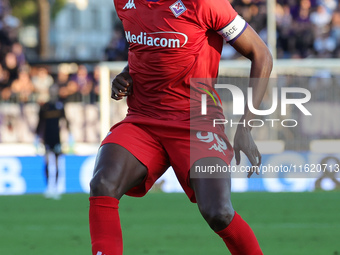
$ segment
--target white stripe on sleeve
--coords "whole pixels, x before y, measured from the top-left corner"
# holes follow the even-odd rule
[[[228,42],[232,41],[232,40],[237,38],[244,30],[247,24],[246,22],[241,16],[237,15],[233,21],[231,22],[225,27],[218,31],[217,32]]]

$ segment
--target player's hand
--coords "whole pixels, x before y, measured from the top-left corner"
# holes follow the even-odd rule
[[[248,158],[253,167],[252,167],[248,173],[247,177],[250,178],[255,171],[258,176],[259,174],[259,167],[261,164],[261,155],[251,135],[250,128],[246,127],[238,126],[234,139],[234,148],[236,164],[239,165],[241,157],[240,156],[240,151],[244,152],[244,153]]]
[[[129,73],[127,72],[123,72],[119,74],[113,79],[111,87],[111,98],[115,99],[116,100],[120,100],[125,96],[127,96],[131,94],[132,92],[132,79]]]

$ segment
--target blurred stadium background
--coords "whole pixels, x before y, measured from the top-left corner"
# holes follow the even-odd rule
[[[113,102],[110,98],[110,81],[126,64],[128,47],[120,23],[111,0],[0,0],[0,196],[1,219],[0,238],[5,241],[5,232],[10,233],[7,238],[14,238],[23,226],[22,233],[36,233],[37,237],[28,238],[26,234],[18,235],[23,238],[19,245],[9,241],[0,242],[0,254],[33,254],[46,252],[47,248],[60,241],[59,245],[77,250],[75,254],[89,253],[86,216],[87,207],[86,194],[67,194],[56,205],[43,199],[41,195],[45,190],[43,158],[44,148],[37,142],[35,131],[38,119],[39,104],[46,100],[49,86],[56,86],[59,90],[59,96],[64,104],[71,131],[67,131],[65,123],[61,123],[64,156],[60,158],[60,172],[59,193],[88,193],[97,148],[111,125],[122,119],[126,112],[125,101]],[[276,86],[303,87],[312,92],[312,99],[307,108],[313,113],[313,118],[304,118],[296,107],[289,108],[286,119],[299,119],[299,125],[295,128],[263,128],[252,131],[263,154],[263,163],[275,165],[286,164],[340,164],[340,66],[340,8],[338,0],[230,0],[233,6],[267,43],[275,59],[273,77]],[[339,198],[340,180],[339,173],[330,172],[325,175],[318,174],[308,178],[293,178],[279,173],[250,179],[240,178],[233,179],[233,192],[243,192],[235,194],[235,203],[259,234],[267,254],[340,254],[339,244],[333,245],[340,236],[336,231],[340,223],[336,215]],[[128,198],[124,207],[126,230],[132,241],[128,241],[128,254],[173,254],[172,245],[195,246],[195,241],[190,234],[191,219],[180,219],[185,213],[199,218],[193,206],[187,204],[182,194],[170,194],[160,199],[156,193],[142,200],[169,210],[166,216],[163,211],[139,217],[129,212],[144,208],[136,200]],[[229,45],[224,45],[220,68],[220,77],[247,77],[251,63],[238,55]],[[140,239],[134,237],[134,231],[142,233],[144,229],[133,229],[142,221],[165,224],[156,214],[165,215],[172,223],[164,226],[160,244],[163,248],[151,248],[142,243],[153,239]],[[182,192],[170,170],[158,182],[153,192]],[[72,213],[80,216],[78,234],[76,225],[67,237],[60,237],[69,229],[66,225],[58,226],[63,220],[76,221],[68,212],[71,205],[80,205]],[[182,254],[223,254],[220,244],[214,243],[205,250],[183,250]],[[204,223],[199,222],[195,233],[205,232],[196,240],[214,240],[209,236],[203,236],[208,231]],[[45,247],[33,242],[41,237],[42,232],[55,242],[46,241]],[[278,192],[312,192],[306,193],[251,193],[255,191]],[[271,96],[266,96],[263,105],[271,106]],[[51,226],[47,223],[50,216],[58,219]],[[55,254],[70,253],[58,247]],[[190,221],[185,230],[180,224]],[[151,232],[159,233],[160,229],[151,228]],[[50,235],[50,230],[56,233],[60,232],[59,236]],[[232,127],[227,134],[232,139]],[[231,103],[226,102],[227,109],[231,109]],[[172,206],[178,207],[178,211],[171,210]],[[4,195],[29,195],[14,197]],[[175,224],[179,229],[170,229]],[[38,212],[42,218],[34,216]],[[283,248],[288,242],[290,247]],[[248,164],[245,159],[242,164]]]

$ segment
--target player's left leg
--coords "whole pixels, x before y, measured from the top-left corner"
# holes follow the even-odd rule
[[[51,151],[49,146],[47,145],[45,145],[45,149],[44,162],[44,172],[46,184],[46,186],[48,186],[49,178],[49,155]]]
[[[59,158],[60,154],[58,153],[53,154],[55,155],[55,166],[56,170],[55,177],[55,184],[58,185],[59,175]]]
[[[59,169],[59,156],[62,154],[59,152],[54,151],[55,165],[55,177],[54,188],[53,199],[59,200],[61,197],[59,190],[59,174],[60,176]]]
[[[198,207],[202,215],[209,225],[223,240],[232,254],[243,255],[256,255],[263,254],[256,238],[252,230],[249,226],[234,210],[232,205],[230,196],[231,192],[231,184],[230,173],[228,173],[222,178],[191,178],[190,182],[195,194]],[[222,159],[216,158],[204,158],[195,162],[194,167],[197,165],[202,166],[209,166],[218,164],[222,166],[226,166],[226,163]]]
[[[53,186],[50,179],[50,162],[49,158],[52,151],[50,148],[50,146],[45,144],[45,148],[44,163],[44,175],[46,184],[46,188],[44,193],[44,197],[47,198],[52,198],[53,196],[52,186]]]
[[[58,143],[55,146],[54,144],[53,151],[55,159],[55,166],[56,170],[55,177],[55,182],[56,186],[58,186],[59,174],[59,156],[62,154],[61,145],[62,144]]]

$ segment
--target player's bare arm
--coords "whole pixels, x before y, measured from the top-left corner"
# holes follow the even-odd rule
[[[127,96],[131,94],[132,90],[132,79],[129,73],[129,66],[127,65],[122,71],[122,72],[115,77],[112,82],[111,91],[111,98],[115,99],[116,100],[120,100],[125,96]]]
[[[246,29],[238,39],[232,45],[239,53],[251,60],[250,81],[249,86],[253,88],[253,103],[255,108],[258,109],[260,105],[267,88],[268,81],[272,68],[273,62],[271,54],[269,50],[265,44],[255,31],[248,25]],[[261,166],[261,155],[251,135],[251,127],[239,125],[235,134],[234,141],[234,146],[236,165],[240,164],[240,151],[243,151],[253,166]],[[247,122],[254,117],[254,114],[250,112],[247,105],[245,107],[245,113],[240,120]],[[248,178],[253,174],[254,170],[253,168],[248,174]],[[255,168],[256,173],[259,175],[258,168]]]

